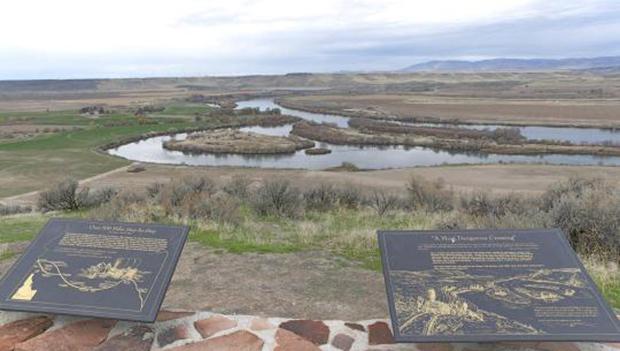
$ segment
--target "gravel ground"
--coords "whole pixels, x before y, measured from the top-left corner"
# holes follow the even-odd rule
[[[387,318],[388,314],[383,279],[381,273],[365,270],[344,259],[318,251],[283,254],[235,254],[203,247],[196,243],[187,243],[162,307],[195,310],[202,309],[220,313],[277,316],[291,318],[358,320],[380,318]],[[27,243],[0,244],[0,250],[22,251]],[[0,276],[7,272],[18,256],[0,261]]]

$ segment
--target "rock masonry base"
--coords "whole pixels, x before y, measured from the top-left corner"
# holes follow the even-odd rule
[[[54,316],[12,312],[0,312],[0,351],[155,351],[159,350],[182,351],[302,351],[333,350],[337,351],[364,350],[472,351],[479,350],[528,351],[620,351],[620,344],[536,342],[520,343],[452,344],[394,344],[388,320],[344,321],[322,321],[216,314],[204,311],[196,312],[165,310],[159,313],[157,323],[145,324],[106,320],[87,319],[65,316]]]

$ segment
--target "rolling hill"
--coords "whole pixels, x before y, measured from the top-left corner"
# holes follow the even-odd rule
[[[443,60],[431,61],[417,64],[406,67],[399,71],[403,72],[474,72],[497,71],[544,71],[567,70],[581,70],[620,67],[620,56],[612,56],[608,57],[582,58],[548,59],[524,59],[502,58],[475,61],[453,60]]]

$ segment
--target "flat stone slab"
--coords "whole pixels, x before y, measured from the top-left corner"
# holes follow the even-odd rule
[[[330,331],[328,327],[321,321],[305,320],[292,320],[280,324],[280,328],[290,331],[311,342],[317,345],[322,345],[327,343],[329,336]]]
[[[260,337],[247,331],[238,331],[233,333],[222,336],[216,337],[196,343],[186,345],[172,349],[175,351],[261,351],[264,343]]]
[[[95,348],[93,351],[113,351],[122,350],[143,351],[147,351],[151,350],[154,338],[153,328],[147,326],[136,326],[129,329],[120,334],[110,338]]]
[[[219,332],[233,328],[237,326],[237,322],[228,318],[221,316],[217,315],[207,319],[199,320],[194,323],[194,326],[203,338],[207,338],[214,335]]]
[[[92,350],[106,340],[111,330],[115,325],[117,321],[105,320],[86,320],[74,322],[58,329],[50,331],[18,344],[15,347],[15,351],[40,351],[44,350],[65,351],[88,351]]]
[[[46,316],[39,316],[30,318],[19,320],[0,326],[0,351],[4,351],[13,350],[16,344],[23,342],[45,332],[50,327],[53,325],[52,319]]]

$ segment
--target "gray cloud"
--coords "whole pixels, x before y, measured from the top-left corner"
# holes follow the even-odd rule
[[[178,27],[200,28],[207,34],[194,38],[196,50],[172,50],[166,46],[132,50],[85,51],[70,55],[55,51],[41,52],[33,50],[0,47],[0,79],[174,76],[284,73],[289,72],[323,72],[347,70],[391,70],[432,59],[490,58],[496,57],[541,58],[584,57],[620,55],[620,4],[615,1],[596,0],[583,2],[536,2],[536,11],[504,18],[498,17],[480,24],[464,23],[428,24],[359,22],[342,20],[323,23],[319,17],[304,17],[295,22],[296,16],[272,20],[279,23],[294,23],[284,30],[268,27],[270,18],[252,18],[233,9],[196,13],[182,18],[172,25]],[[235,25],[250,27],[256,25],[267,26],[266,30],[230,35],[227,51],[218,46],[201,45],[201,40],[211,34]],[[346,13],[350,16],[368,16],[376,9],[365,2],[351,3],[352,9],[340,8],[334,10],[334,19]]]

